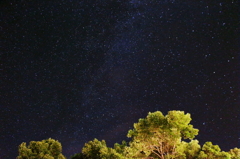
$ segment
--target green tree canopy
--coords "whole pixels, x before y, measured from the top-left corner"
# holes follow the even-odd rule
[[[192,140],[189,142],[182,141],[180,144],[179,143],[176,149],[177,154],[176,152],[175,158],[182,159],[195,159],[198,155],[201,148],[201,146],[197,143],[199,143],[198,140]]]
[[[132,142],[135,148],[136,148],[142,153],[146,154],[147,156],[152,153],[163,159],[166,158],[174,158],[177,154],[176,150],[177,146],[181,143],[181,139],[193,139],[198,133],[198,129],[193,128],[193,127],[190,123],[191,119],[190,114],[186,114],[182,111],[169,111],[165,117],[160,111],[156,111],[156,112],[147,114],[147,118],[139,119],[138,123],[134,123],[134,129],[130,130],[129,131],[127,136],[132,138]]]
[[[45,140],[39,141],[31,141],[28,146],[27,146],[25,142],[21,143],[18,148],[19,154],[17,157],[17,159],[65,159],[65,158],[62,154],[62,147],[60,143],[56,140],[50,138]]]
[[[167,115],[164,116],[160,111],[149,113],[146,118],[141,118],[138,122],[133,125],[133,129],[129,130],[127,136],[132,139],[129,143],[123,140],[122,144],[115,143],[113,148],[107,147],[105,140],[100,141],[97,139],[87,142],[82,149],[82,152],[71,156],[71,159],[240,159],[240,149],[236,148],[232,149],[228,152],[222,151],[218,145],[213,145],[212,142],[207,142],[201,147],[199,144],[198,140],[194,139],[198,133],[198,129],[195,128],[190,124],[191,120],[190,114],[186,114],[182,111],[177,111],[169,111]],[[28,146],[23,141],[19,146],[17,159],[66,159],[62,154],[62,147],[60,143],[52,138],[40,141],[31,141]]]
[[[86,142],[82,150],[83,155],[86,156],[87,159],[117,159],[123,157],[118,153],[115,151],[117,150],[107,147],[105,140],[100,141],[96,139],[92,140],[94,141],[89,141],[87,144]]]
[[[240,159],[240,149],[238,148],[233,148],[235,149],[230,149],[229,154],[230,154],[232,159]]]
[[[222,152],[219,146],[217,145],[213,145],[212,142],[208,142],[204,143],[204,144],[198,156],[198,159],[230,159],[231,157],[232,156],[228,153],[223,151]]]

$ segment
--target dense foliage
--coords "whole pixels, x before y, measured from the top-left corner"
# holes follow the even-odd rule
[[[65,159],[67,158],[62,155],[62,148],[61,143],[53,139],[50,138],[45,140],[39,141],[31,141],[28,146],[27,146],[25,142],[19,145],[18,152],[19,150],[19,157],[18,155],[17,159]]]
[[[135,127],[128,132],[127,136],[132,139],[129,143],[124,141],[120,144],[116,143],[113,148],[108,147],[104,140],[100,141],[95,139],[86,143],[85,144],[81,152],[72,156],[71,159],[240,159],[240,149],[236,148],[232,149],[228,152],[222,151],[218,145],[213,145],[212,142],[207,142],[202,146],[200,146],[198,140],[193,140],[198,133],[198,129],[195,128],[190,124],[191,118],[190,114],[186,114],[182,111],[169,111],[167,115],[164,116],[160,111],[156,111],[156,112],[148,114],[146,118],[139,119],[139,121],[133,125]],[[19,155],[16,159],[35,159],[39,158],[46,159],[66,159],[61,153],[61,145],[59,142],[51,139],[40,141],[31,141],[28,147],[24,142],[19,147]],[[185,139],[190,140],[187,143]]]

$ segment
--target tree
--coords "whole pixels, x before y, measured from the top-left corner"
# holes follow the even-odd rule
[[[127,142],[126,141],[122,141],[122,144],[116,143],[114,145],[114,149],[115,149],[117,153],[122,154],[124,154],[125,150],[125,149],[127,146]]]
[[[240,149],[238,148],[233,148],[235,149],[230,149],[229,154],[230,154],[232,159],[240,159]]]
[[[217,145],[213,145],[212,142],[208,142],[204,143],[204,144],[198,156],[198,159],[230,159],[231,157],[232,156],[228,153],[223,151],[222,152],[219,146]]]
[[[199,141],[197,140],[192,140],[188,143],[187,144],[186,148],[184,152],[185,152],[186,156],[187,159],[193,159],[197,157],[200,151],[201,147],[199,144]]]
[[[130,130],[129,131],[127,136],[133,139],[131,143],[129,144],[143,154],[147,154],[145,155],[148,156],[152,153],[162,159],[170,158],[174,158],[177,154],[176,150],[177,146],[181,143],[181,139],[193,139],[198,133],[198,129],[193,128],[193,126],[189,124],[191,120],[190,114],[186,114],[182,111],[169,111],[165,117],[160,111],[156,111],[156,112],[147,114],[147,118],[139,119],[138,123],[134,123],[134,129]]]
[[[87,159],[120,159],[122,156],[118,153],[114,149],[107,147],[105,140],[100,141],[96,139],[92,140],[94,141],[89,141],[87,144],[86,142],[82,150],[83,155],[86,156]]]
[[[50,138],[45,140],[39,141],[31,141],[28,146],[27,146],[25,142],[21,143],[18,148],[19,154],[17,157],[17,159],[66,159],[62,154],[62,148],[61,143],[56,140]]]
[[[113,148],[107,147],[105,140],[100,141],[95,139],[86,143],[82,149],[82,152],[71,156],[71,159],[143,159],[158,159],[156,158],[165,159],[240,159],[240,149],[236,148],[232,149],[228,152],[222,151],[218,145],[213,145],[212,142],[207,142],[201,147],[199,144],[198,140],[193,140],[198,133],[198,129],[195,129],[190,123],[191,119],[190,114],[186,114],[182,111],[169,111],[165,117],[160,111],[156,111],[155,113],[148,113],[147,118],[142,118],[136,123],[134,123],[134,128],[128,131],[127,136],[132,139],[128,144],[125,140],[121,144],[115,143]],[[62,148],[61,143],[53,139],[50,138],[42,141],[31,141],[27,147],[25,142],[21,143],[18,148],[19,154],[16,159],[66,159],[62,154]],[[185,141],[181,139],[190,139],[190,143]]]
[[[198,143],[200,142],[197,140],[192,140],[189,142],[182,141],[180,144],[177,145],[176,150],[177,154],[176,152],[175,158],[180,159],[194,159],[198,156],[200,149],[201,151],[201,147]]]

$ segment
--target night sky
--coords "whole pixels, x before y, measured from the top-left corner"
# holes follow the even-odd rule
[[[201,144],[207,141],[211,141],[226,151],[232,148],[240,146],[240,138],[239,57],[239,13],[237,0],[223,0],[219,1],[199,0],[181,2],[173,0],[75,0],[11,1],[0,1],[0,20],[1,42],[0,46],[1,60],[0,133],[0,159],[8,159],[15,158],[18,154],[18,145],[23,142],[36,141],[51,138],[58,140],[62,143],[64,155],[69,156],[79,152],[85,143],[95,138],[100,140],[105,139],[109,147],[126,139],[127,132],[139,118],[147,117],[148,112],[161,111],[165,114],[171,110],[181,110],[191,114],[193,126],[200,130],[197,138]]]

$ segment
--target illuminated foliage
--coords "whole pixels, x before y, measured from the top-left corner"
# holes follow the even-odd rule
[[[71,156],[71,159],[240,159],[240,149],[236,148],[232,149],[228,152],[222,151],[218,145],[213,145],[212,142],[207,142],[201,147],[198,140],[193,140],[198,133],[198,129],[193,128],[193,125],[190,124],[191,120],[190,114],[186,114],[182,111],[170,111],[165,116],[159,111],[148,114],[146,118],[142,118],[136,123],[134,123],[133,129],[129,130],[127,136],[132,139],[129,143],[123,140],[122,144],[115,143],[113,148],[107,147],[105,140],[100,141],[97,139],[87,142],[82,149],[82,152]],[[27,147],[25,141],[19,145],[19,155],[16,159],[66,159],[62,154],[62,147],[60,143],[52,138],[40,141],[31,141]],[[191,141],[190,142],[186,142],[185,138]]]
[[[132,143],[135,143],[134,147],[139,150],[139,152],[143,153],[147,156],[152,153],[153,153],[157,156],[162,159],[167,158],[174,158],[177,154],[176,147],[181,144],[181,139],[193,139],[198,133],[198,129],[193,128],[193,127],[190,123],[191,119],[190,114],[186,114],[182,111],[169,111],[167,115],[165,116],[159,111],[153,113],[149,113],[147,117],[143,119],[139,119],[138,123],[134,123],[134,129],[128,131],[128,137],[131,137],[133,139]],[[141,143],[141,146],[138,144]]]
[[[240,159],[240,149],[238,148],[233,148],[235,149],[230,149],[229,154],[230,154],[232,159]]]
[[[212,142],[206,142],[203,146],[201,150],[199,156],[198,154],[198,159],[230,159],[231,157],[232,156],[228,153],[223,151],[222,152],[219,146],[217,145],[213,145]]]
[[[92,140],[94,141],[89,141],[87,144],[86,142],[82,150],[83,155],[86,156],[87,159],[120,159],[121,157],[121,155],[120,154],[115,151],[117,150],[107,147],[106,142],[104,140],[100,141],[96,139]]]
[[[18,148],[19,154],[17,158],[18,159],[65,159],[65,158],[62,154],[62,148],[61,143],[53,139],[50,138],[45,140],[39,141],[31,141],[28,146],[27,146],[25,142],[19,145],[19,150]]]

